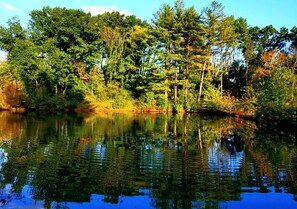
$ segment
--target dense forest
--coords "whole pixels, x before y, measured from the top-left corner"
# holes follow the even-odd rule
[[[281,120],[290,119],[296,120],[297,94],[296,80],[297,75],[297,27],[276,29],[271,25],[262,28],[249,26],[246,19],[226,15],[222,4],[214,2],[199,12],[193,7],[186,7],[183,0],[176,0],[175,5],[164,4],[154,15],[150,24],[134,16],[127,16],[114,12],[94,16],[81,10],[45,7],[41,10],[31,11],[28,25],[25,29],[18,18],[9,19],[7,27],[0,26],[0,50],[7,52],[7,61],[0,64],[0,109],[21,108],[34,110],[97,109],[115,109],[153,111],[173,111],[182,112],[204,110],[218,111],[232,114]]]

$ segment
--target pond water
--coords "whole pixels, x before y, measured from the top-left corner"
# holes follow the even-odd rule
[[[189,115],[158,115],[114,114],[86,115],[60,113],[56,114],[39,114],[35,113],[15,114],[0,111],[0,208],[50,209],[113,208],[158,208],[162,209],[219,208],[227,209],[240,208],[274,208],[297,209],[297,149],[296,132],[287,133],[261,130],[252,122],[236,118]]]

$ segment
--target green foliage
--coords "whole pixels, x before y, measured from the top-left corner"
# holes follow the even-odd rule
[[[204,92],[204,97],[203,101],[206,108],[218,110],[220,109],[218,105],[217,101],[221,100],[221,92],[217,88],[210,84],[208,84],[205,91]]]
[[[114,101],[112,105],[113,108],[116,109],[120,109],[130,106],[128,105],[132,100],[132,99],[129,92],[127,90],[120,88],[118,88],[118,89],[114,96]]]
[[[263,28],[249,27],[245,19],[226,15],[222,4],[214,2],[199,13],[192,7],[187,8],[183,0],[176,0],[173,5],[165,4],[155,14],[151,25],[133,16],[125,16],[116,11],[95,16],[77,9],[55,8],[46,7],[31,12],[28,27],[24,29],[17,18],[8,21],[8,28],[0,26],[0,49],[8,53],[7,67],[0,74],[2,80],[8,77],[13,81],[21,85],[19,103],[10,96],[10,104],[35,109],[58,109],[100,106],[119,109],[131,108],[136,100],[140,108],[156,108],[164,110],[183,111],[196,110],[202,107],[212,110],[230,112],[238,109],[252,115],[256,96],[260,93],[257,101],[260,107],[258,113],[269,115],[272,109],[276,111],[274,115],[285,114],[279,117],[287,117],[286,110],[291,113],[291,108],[296,108],[295,93],[290,93],[293,101],[288,101],[282,97],[286,92],[276,96],[269,82],[276,83],[279,88],[290,85],[295,86],[295,80],[290,80],[291,84],[281,81],[266,81],[276,68],[286,67],[292,71],[296,68],[296,27],[290,30],[282,28],[278,31],[270,25]],[[253,95],[248,95],[249,86],[253,86]],[[3,98],[0,106],[7,106]],[[270,105],[268,97],[273,99]]]
[[[187,96],[184,95],[184,93],[183,91],[181,95],[179,96],[183,98],[182,99],[178,99],[183,101],[183,109],[186,110],[197,110],[198,108],[197,96],[197,92],[196,91],[192,89],[192,90],[188,92]]]
[[[297,100],[295,96],[297,92],[296,86],[292,85],[297,76],[290,70],[286,68],[281,68],[276,70],[273,74],[265,83],[265,89],[261,92],[257,98],[257,104],[260,106],[255,116],[260,117],[269,118],[277,120],[283,120],[287,118],[293,118],[296,110],[295,104],[296,105]]]
[[[91,93],[95,98],[95,100],[101,102],[109,99],[109,96],[107,95],[108,91],[106,91],[106,85],[105,87],[104,77],[103,73],[99,72],[97,69],[93,69],[90,74],[90,77],[89,88],[91,92]]]
[[[228,95],[222,95],[221,91],[219,89],[212,85],[208,83],[206,86],[206,91],[205,89],[204,94],[203,103],[205,108],[210,109],[216,111],[220,111],[229,113],[233,110],[236,103],[236,99]]]
[[[154,92],[147,92],[143,94],[142,94],[139,99],[139,104],[140,102],[139,106],[142,108],[150,108],[155,106],[155,96]]]
[[[239,101],[236,106],[236,110],[237,110],[241,111],[244,115],[249,116],[254,116],[256,111],[256,101],[257,99],[255,95],[253,95],[253,90],[251,86],[247,86],[245,90],[246,91],[244,95],[239,99]]]
[[[165,95],[163,94],[158,94],[155,96],[156,100],[156,104],[157,108],[164,110],[168,110],[172,109],[172,104],[169,102],[168,101]]]

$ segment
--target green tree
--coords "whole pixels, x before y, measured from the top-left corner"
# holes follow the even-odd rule
[[[265,83],[265,87],[263,91],[259,95],[257,99],[257,103],[259,106],[257,113],[257,117],[263,118],[268,118],[276,120],[283,120],[288,119],[294,117],[294,111],[297,110],[293,106],[297,103],[296,98],[292,98],[292,94],[296,94],[297,88],[292,89],[292,76],[296,79],[296,75],[292,73],[290,69],[285,68],[281,68],[276,70],[273,74]]]
[[[292,41],[291,46],[291,47],[295,47],[296,49],[297,45],[297,26],[296,26],[292,28],[289,34],[289,39]]]
[[[238,35],[238,46],[239,50],[241,50],[244,60],[245,64],[245,77],[246,83],[249,79],[248,80],[249,75],[249,69],[251,60],[253,60],[255,55],[254,51],[255,45],[250,36],[249,35],[249,28],[247,22],[247,20],[242,18],[240,18],[235,20],[235,30]],[[237,66],[240,67],[240,65]]]
[[[104,27],[102,31],[101,32],[101,37],[105,45],[106,50],[105,51],[106,53],[104,58],[105,64],[104,62],[103,72],[105,77],[106,85],[112,81],[116,79],[114,78],[120,77],[120,72],[121,74],[123,70],[124,72],[123,65],[123,55],[124,47],[126,39],[126,34],[120,31],[120,28],[118,28]],[[123,87],[123,80],[121,79],[122,80],[121,84]]]
[[[6,28],[2,26],[0,26],[0,49],[4,51],[9,53],[13,48],[16,41],[19,40],[25,40],[27,37],[27,32],[21,25],[20,20],[16,17],[15,17],[7,21],[8,27],[9,28]]]
[[[184,63],[183,70],[183,97],[184,95],[183,101],[184,109],[189,109],[192,104],[189,100],[189,89],[195,90],[195,82],[197,82],[197,76],[199,76],[199,71],[202,67],[203,54],[204,38],[202,32],[201,18],[200,17],[194,8],[195,7],[191,7],[184,10],[183,14],[182,23],[182,30],[183,46],[182,44],[183,50]]]
[[[219,50],[220,38],[220,34],[222,22],[225,16],[223,12],[223,8],[222,4],[219,3],[214,1],[210,6],[205,8],[203,11],[203,16],[202,20],[203,22],[203,27],[205,38],[205,47],[204,51],[205,53],[203,66],[201,70],[201,74],[199,87],[198,98],[198,102],[200,102],[202,94],[206,70],[210,71],[209,72],[213,71],[212,74],[214,73],[214,69],[211,65],[211,59],[215,51]]]
[[[155,65],[154,61],[156,40],[152,33],[152,27],[148,25],[142,26],[136,24],[129,32],[127,38],[127,46],[125,49],[125,56],[124,65],[126,70],[125,79],[125,87],[130,90],[134,97],[135,98],[139,98],[143,94],[150,91],[149,84],[154,78],[152,73]]]
[[[155,14],[153,22],[155,35],[158,40],[156,47],[157,47],[157,55],[158,59],[157,67],[158,65],[157,71],[155,74],[159,76],[161,81],[163,79],[163,84],[159,82],[151,85],[155,86],[152,89],[163,92],[163,96],[160,97],[160,99],[164,100],[162,105],[164,109],[168,109],[169,104],[168,103],[169,94],[170,88],[170,83],[174,74],[176,77],[177,65],[176,67],[177,56],[175,56],[179,46],[178,45],[177,41],[180,40],[180,34],[176,32],[179,30],[179,25],[176,19],[174,9],[170,5],[166,4]]]
[[[238,44],[238,34],[236,33],[235,26],[235,21],[233,16],[229,16],[231,17],[227,17],[223,18],[219,37],[219,49],[218,60],[216,60],[218,65],[218,75],[220,78],[220,86],[221,94],[223,94],[223,81],[224,75],[226,75],[230,67],[234,60],[234,55],[236,48]]]

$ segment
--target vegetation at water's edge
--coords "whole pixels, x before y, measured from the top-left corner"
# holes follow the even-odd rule
[[[249,27],[245,18],[236,19],[224,13],[223,5],[214,2],[199,13],[194,7],[185,7],[183,0],[177,0],[174,5],[165,4],[154,14],[151,24],[132,16],[125,16],[115,12],[94,16],[81,10],[45,7],[41,10],[35,10],[30,13],[31,20],[25,29],[17,18],[8,21],[8,27],[0,26],[0,49],[8,53],[7,62],[1,63],[0,108],[53,109],[127,109],[173,111],[195,111],[203,109],[240,115],[281,120],[296,119],[297,98],[296,100],[297,32],[296,26],[291,29],[283,28],[279,30],[270,25],[263,28]]]

